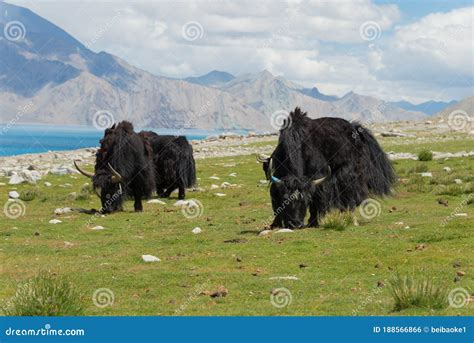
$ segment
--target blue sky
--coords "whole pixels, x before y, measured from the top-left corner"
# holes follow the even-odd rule
[[[352,90],[362,94],[372,95],[389,100],[408,100],[416,103],[431,99],[438,100],[462,99],[473,94],[473,15],[473,1],[385,1],[377,0],[305,1],[183,1],[179,2],[163,1],[134,2],[128,1],[15,1],[11,2],[30,9],[61,27],[95,51],[107,51],[122,58],[131,64],[158,75],[181,77],[200,75],[214,69],[227,71],[237,75],[265,70],[307,87],[317,86],[321,91],[330,94],[342,95]]]

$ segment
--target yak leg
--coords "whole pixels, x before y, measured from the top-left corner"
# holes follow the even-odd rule
[[[185,198],[185,188],[181,183],[179,186],[178,200],[179,199],[181,200]]]
[[[308,221],[307,227],[319,227],[318,215],[317,211],[315,214],[314,212],[310,210],[310,217]]]
[[[138,191],[134,193],[134,208],[135,212],[141,212],[143,211],[142,200],[142,196],[141,192],[138,192]]]

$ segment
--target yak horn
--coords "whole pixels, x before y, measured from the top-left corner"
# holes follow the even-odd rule
[[[108,167],[112,173],[112,183],[118,183],[122,181],[122,176],[112,167],[110,163],[108,163]]]
[[[77,160],[74,160],[74,164],[77,170],[83,175],[87,177],[91,178],[95,175],[93,173],[85,171],[80,168],[77,163]]]
[[[323,177],[312,181],[312,184],[316,186],[317,185],[321,184],[324,181],[330,176],[331,176],[331,169],[329,165],[328,167],[328,175],[327,175]]]
[[[256,160],[261,163],[267,162],[270,158],[270,156],[263,154],[256,154]]]

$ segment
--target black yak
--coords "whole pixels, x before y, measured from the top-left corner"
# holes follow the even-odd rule
[[[275,217],[271,227],[282,227],[299,228],[304,226],[304,219],[308,206],[310,213],[308,227],[317,227],[319,218],[332,209],[345,210],[353,210],[369,197],[389,195],[396,178],[393,168],[388,158],[370,131],[356,122],[351,123],[341,118],[327,118],[311,119],[297,107],[289,116],[280,131],[278,144],[271,156],[258,156],[258,160],[264,163],[263,167],[268,179],[271,181],[270,190],[272,205]]]
[[[168,198],[175,189],[178,189],[178,199],[185,199],[185,188],[195,187],[196,179],[195,159],[194,160],[192,147],[184,136],[159,135],[151,131],[143,131],[139,134],[149,140],[153,150],[155,170],[155,183],[158,196]]]
[[[152,149],[149,142],[135,132],[132,124],[127,121],[123,121],[118,124],[106,129],[103,137],[100,142],[100,147],[96,154],[95,172],[93,174],[82,170],[74,160],[75,167],[84,175],[92,178],[93,187],[100,197],[102,206],[101,213],[109,213],[122,210],[123,199],[127,197],[134,197],[134,210],[138,212],[143,210],[142,203],[142,197],[150,197],[154,189],[154,170]]]

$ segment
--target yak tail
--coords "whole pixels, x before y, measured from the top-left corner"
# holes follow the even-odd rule
[[[364,146],[363,150],[365,154],[368,154],[367,158],[363,160],[367,161],[364,167],[366,176],[368,177],[368,187],[370,192],[374,195],[388,195],[392,193],[392,188],[396,181],[396,175],[393,167],[388,157],[382,149],[372,133],[366,128],[357,123],[353,123],[355,132],[359,132],[362,143]]]
[[[189,188],[195,186],[196,182],[196,174],[195,161],[193,155],[193,150],[192,146],[188,143],[180,156],[182,160],[178,165],[181,170],[178,171],[182,177],[184,182],[184,187]]]

